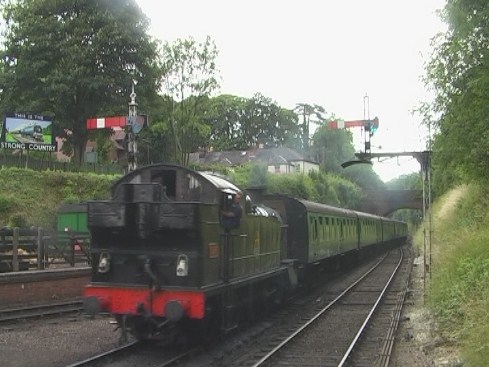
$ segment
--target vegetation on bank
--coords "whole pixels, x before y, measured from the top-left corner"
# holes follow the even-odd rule
[[[77,203],[93,199],[103,199],[108,198],[109,188],[113,181],[120,176],[114,175],[99,175],[87,173],[75,173],[55,171],[36,171],[28,169],[10,168],[0,168],[0,185],[2,189],[0,193],[0,226],[20,227],[29,226],[38,226],[48,228],[56,228],[56,213],[61,203]]]
[[[473,184],[469,186],[460,186],[448,192],[438,200],[433,207],[432,239],[431,250],[432,259],[431,270],[431,281],[429,289],[429,303],[436,316],[442,331],[448,340],[454,341],[459,345],[461,354],[467,366],[485,366],[489,358],[489,294],[489,213],[486,209],[489,205],[489,188]],[[415,244],[423,253],[423,228],[419,228],[414,239]]]
[[[52,171],[36,171],[28,169],[10,168],[2,167],[0,171],[0,185],[3,189],[0,193],[0,226],[39,226],[47,228],[56,228],[56,213],[62,203],[78,203],[92,200],[109,198],[109,191],[112,184],[121,175],[106,175]],[[286,175],[274,175],[267,172],[264,166],[245,165],[231,169],[222,167],[218,170],[219,174],[225,175],[242,188],[259,187],[265,188],[268,193],[283,193],[309,200],[347,208],[356,208],[363,198],[362,189],[356,184],[346,179],[333,174],[327,174],[323,172],[316,172],[306,175],[302,174]]]

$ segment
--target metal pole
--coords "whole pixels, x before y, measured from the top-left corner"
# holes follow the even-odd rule
[[[431,161],[430,157],[431,151],[426,151],[422,153],[421,160],[423,179],[423,272],[424,290],[426,290],[426,273],[429,273],[430,279],[431,279],[432,256],[431,255],[432,224],[431,201]]]
[[[128,140],[127,154],[128,166],[128,172],[134,171],[137,167],[137,162],[136,158],[137,154],[137,144],[134,132],[132,127],[136,120],[137,115],[137,111],[136,94],[134,90],[135,82],[133,82],[132,87],[132,91],[130,95],[131,101],[129,104],[128,124],[126,125],[126,129]]]

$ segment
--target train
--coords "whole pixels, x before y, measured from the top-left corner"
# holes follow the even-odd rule
[[[31,125],[24,128],[20,130],[21,137],[22,136],[26,136],[38,141],[43,141],[43,130],[41,126],[37,124],[35,125]]]
[[[281,194],[264,194],[258,191],[243,190],[221,176],[171,164],[155,164],[142,167],[126,174],[112,185],[109,199],[87,202],[87,220],[91,238],[91,280],[83,291],[85,311],[91,315],[106,313],[113,315],[122,331],[122,336],[134,335],[137,339],[176,338],[180,335],[205,336],[232,330],[241,323],[284,303],[325,269],[333,269],[366,253],[404,243],[408,235],[407,223],[392,219],[304,200]],[[237,225],[228,226],[222,216],[222,211],[229,211],[237,194],[242,196],[242,215]]]

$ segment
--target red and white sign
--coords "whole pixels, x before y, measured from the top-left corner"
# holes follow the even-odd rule
[[[126,126],[127,120],[127,116],[115,116],[111,117],[93,118],[87,119],[87,129],[113,128],[114,127],[122,127]]]

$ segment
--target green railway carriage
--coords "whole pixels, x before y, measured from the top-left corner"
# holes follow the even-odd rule
[[[358,249],[359,237],[359,231],[357,215],[354,211],[343,209],[277,194],[265,196],[263,200],[264,204],[278,211],[284,223],[285,229],[284,240],[286,244],[284,254],[286,258],[297,260],[302,264],[310,264]]]
[[[383,237],[383,232],[381,217],[371,214],[366,213],[356,212],[358,218],[359,234],[359,248],[363,248],[371,246],[382,243]]]

